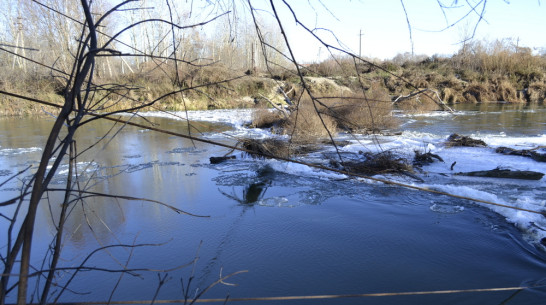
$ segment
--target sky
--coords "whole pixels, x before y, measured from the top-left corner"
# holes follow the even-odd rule
[[[301,22],[310,28],[323,28],[331,31],[318,30],[314,32],[327,42],[370,58],[388,59],[406,52],[412,52],[412,45],[404,8],[399,0],[297,0],[288,2],[296,13]],[[442,10],[436,0],[403,0],[412,32],[414,54],[437,55],[452,55],[460,48],[463,38],[471,36],[480,17],[476,12],[472,12],[460,22],[455,23],[471,10],[470,4],[479,4],[480,0],[439,0],[445,5],[451,5],[455,7]],[[497,39],[511,38],[522,47],[529,47],[538,51],[546,48],[546,1],[532,0],[487,0],[484,17],[479,23],[473,39],[480,40],[493,41]],[[320,46],[315,39],[296,24],[293,17],[280,1],[275,1],[284,26],[297,59],[307,63],[324,59],[329,55],[325,48]],[[480,13],[482,7],[481,3],[475,10]],[[358,37],[362,33],[361,45]]]

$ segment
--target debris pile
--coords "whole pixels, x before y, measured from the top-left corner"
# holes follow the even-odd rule
[[[447,147],[454,147],[458,146],[471,147],[487,147],[487,145],[484,141],[472,138],[467,136],[463,136],[456,134],[451,134],[448,138],[446,144]]]

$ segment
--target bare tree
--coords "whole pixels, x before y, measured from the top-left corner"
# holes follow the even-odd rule
[[[153,41],[154,45],[146,45],[147,50],[142,51],[134,47],[137,52],[122,53],[116,49],[115,43],[124,32],[149,23],[158,25],[160,35],[175,30],[191,30],[199,25],[203,25],[213,21],[219,16],[213,16],[197,24],[178,25],[173,18],[147,18],[129,24],[112,35],[106,34],[105,30],[111,17],[124,11],[138,9],[130,6],[135,1],[131,0],[125,1],[107,9],[95,1],[82,0],[79,6],[68,7],[64,6],[56,7],[40,3],[40,14],[28,8],[29,17],[36,18],[36,31],[50,31],[46,36],[50,40],[45,44],[50,48],[64,53],[56,53],[55,57],[62,60],[51,62],[47,57],[36,62],[56,73],[65,80],[63,103],[45,144],[40,162],[30,181],[23,186],[21,195],[1,203],[0,206],[16,205],[15,213],[9,219],[10,223],[7,235],[7,243],[2,260],[4,266],[0,283],[0,304],[5,304],[7,297],[17,291],[17,304],[26,304],[28,300],[30,282],[31,277],[44,278],[43,286],[34,288],[40,290],[39,299],[41,304],[46,304],[50,295],[50,289],[55,280],[55,274],[59,269],[58,264],[62,249],[63,231],[68,215],[67,211],[78,202],[89,196],[95,196],[128,200],[147,200],[129,196],[94,192],[71,178],[78,175],[75,165],[76,157],[88,149],[78,150],[75,144],[75,132],[92,121],[108,117],[117,112],[137,112],[142,108],[154,105],[167,96],[194,89],[190,87],[181,87],[170,93],[131,107],[112,112],[105,96],[118,96],[113,100],[128,99],[127,92],[133,88],[124,84],[112,85],[102,85],[96,82],[96,77],[100,70],[110,73],[109,60],[119,56],[140,57],[144,54],[148,58],[164,65],[169,66],[181,62],[176,55],[180,47],[174,38],[172,45],[166,40]],[[40,205],[47,204],[44,200],[47,192],[63,192],[62,207],[56,223],[57,232],[51,246],[51,261],[44,269],[31,268],[32,248],[35,229],[34,225]],[[49,185],[63,163],[69,167],[68,181],[63,189],[54,189]],[[53,105],[47,102],[4,91],[3,94],[25,99],[37,103]],[[57,301],[71,280],[63,284],[54,283],[62,288],[55,297]],[[157,204],[163,205],[178,213],[185,212],[164,203],[148,200]],[[28,60],[21,53],[13,52],[17,59]],[[83,265],[73,270],[73,277],[80,268],[88,268]],[[105,59],[103,68],[99,63],[99,59]],[[15,274],[13,269],[17,264],[20,268]],[[79,33],[76,40],[72,40],[74,33]],[[97,94],[105,90],[106,94]]]

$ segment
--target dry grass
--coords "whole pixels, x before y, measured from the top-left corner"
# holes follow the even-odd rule
[[[530,84],[527,92],[529,101],[535,103],[544,103],[546,99],[546,81],[535,81]]]
[[[291,141],[298,144],[313,143],[319,140],[335,135],[337,127],[336,121],[331,117],[321,112],[317,112],[313,103],[310,98],[304,98],[300,100],[296,110],[292,111],[288,119],[283,121],[282,126],[282,133],[286,134],[291,136]],[[318,109],[319,106],[314,102]]]
[[[526,96],[522,91],[518,91],[514,86],[513,83],[504,78],[499,78],[486,82],[476,82],[470,83],[463,93],[463,97],[469,102],[477,103],[502,101],[507,102],[526,102]]]
[[[252,116],[252,120],[251,127],[256,128],[269,128],[281,125],[285,118],[279,111],[270,109],[262,108],[258,108],[253,111]]]
[[[451,134],[448,138],[446,142],[446,147],[455,147],[459,146],[470,147],[487,147],[487,144],[483,141],[478,139],[474,139],[470,137],[466,136],[462,136],[457,134]]]
[[[271,157],[291,158],[296,155],[300,155],[308,153],[317,150],[317,147],[313,145],[298,145],[285,140],[273,139],[254,139],[250,138],[248,139],[244,139],[240,141],[242,143],[242,147],[248,151],[250,151],[249,155],[256,158]]]
[[[288,142],[280,140],[274,139],[267,139],[263,140],[253,139],[242,139],[241,142],[243,148],[251,152],[249,155],[253,157],[259,157],[259,158],[276,156],[277,157],[289,158],[292,154],[290,147]]]
[[[305,98],[300,100],[298,105],[292,109],[288,117],[276,110],[261,108],[256,109],[253,113],[251,126],[257,128],[273,128],[275,132],[282,134],[290,135],[293,143],[303,144],[316,142],[321,139],[328,138],[336,133],[336,123],[330,116],[316,111],[310,98]]]
[[[495,90],[496,96],[498,101],[515,102],[525,102],[523,95],[514,87],[512,83],[506,80],[500,80],[496,86],[495,85]]]
[[[413,173],[413,169],[410,163],[406,160],[389,151],[373,154],[369,153],[365,155],[366,159],[363,161],[349,161],[342,164],[347,171],[354,173],[370,176],[381,174],[406,174]]]
[[[491,42],[475,42],[467,45],[458,54],[451,57],[410,58],[381,62],[379,66],[399,76],[392,75],[378,68],[362,63],[355,64],[351,57],[342,57],[303,67],[306,84],[313,95],[318,97],[327,106],[319,106],[319,111],[331,117],[339,128],[351,130],[376,130],[397,125],[390,115],[389,94],[394,96],[405,95],[416,89],[403,80],[405,79],[418,88],[435,88],[447,104],[489,102],[499,101],[543,103],[546,98],[546,56],[533,55],[530,49],[519,47],[510,40]],[[178,65],[180,78],[178,84],[174,84],[175,67],[166,63],[158,64],[153,62],[142,63],[133,73],[119,74],[111,78],[104,75],[95,78],[95,82],[125,84],[140,88],[127,94],[128,99],[122,100],[113,94],[104,101],[109,110],[118,110],[148,102],[176,89],[211,84],[168,97],[154,105],[159,109],[166,110],[233,108],[253,106],[252,99],[263,95],[275,102],[282,102],[282,96],[274,92],[279,85],[286,86],[284,91],[290,91],[291,100],[301,95],[303,89],[294,71],[277,66],[272,75],[265,76],[258,71],[242,78],[222,83],[214,83],[246,74],[244,70],[234,70],[223,64],[202,60],[201,67],[188,64]],[[10,65],[3,65],[0,74],[0,86],[3,90],[53,102],[62,102],[62,85],[47,72],[13,70]],[[0,114],[9,115],[42,113],[41,106],[0,95]],[[439,106],[422,95],[421,98],[401,103],[399,108],[413,112],[436,110]],[[267,114],[257,114],[256,121],[262,120],[261,126],[266,126],[277,120],[277,117],[267,118]],[[361,85],[372,88],[365,95],[353,93],[361,91]],[[306,121],[318,118],[308,112]],[[307,123],[309,128],[314,128],[315,124]]]
[[[371,88],[364,94],[354,94],[345,98],[326,99],[324,103],[327,107],[324,113],[328,113],[336,122],[339,127],[351,131],[376,131],[391,128],[397,126],[397,121],[392,115],[392,103],[390,97],[385,89],[381,87],[377,84],[373,84]]]
[[[312,94],[316,96],[342,96],[352,93],[351,89],[345,86],[339,84],[334,80],[329,78],[321,77],[305,77],[306,84]]]
[[[462,90],[453,89],[453,88],[446,87],[442,89],[441,94],[441,98],[447,103],[453,105],[451,104],[456,104],[464,101]]]
[[[252,126],[261,128],[280,127],[279,133],[291,135],[292,141],[296,143],[313,143],[334,135],[338,129],[353,131],[373,132],[397,126],[397,121],[392,115],[392,104],[389,96],[385,90],[378,86],[374,86],[364,94],[352,94],[346,97],[319,98],[313,102],[307,94],[299,100],[299,104],[292,109],[287,119],[280,112],[264,109],[256,109],[253,115]]]
[[[63,99],[60,82],[48,75],[42,74],[25,74],[20,71],[11,69],[11,67],[0,67],[0,89],[4,91],[56,104],[62,105]],[[15,116],[35,114],[49,115],[46,113],[57,113],[59,109],[22,99],[17,98],[2,94],[0,94],[0,116]]]
[[[495,97],[490,92],[488,84],[480,82],[474,82],[469,85],[463,93],[464,98],[469,102],[476,103],[483,102],[487,102],[494,101]]]
[[[435,98],[434,93],[430,92],[425,92],[415,96],[411,98],[405,99],[397,103],[398,108],[405,111],[409,113],[420,113],[434,111],[442,110],[442,107],[433,99]]]

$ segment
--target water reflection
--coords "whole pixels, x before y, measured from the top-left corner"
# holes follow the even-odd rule
[[[269,166],[265,166],[260,168],[256,172],[256,176],[249,179],[251,181],[242,189],[242,197],[240,197],[236,194],[234,190],[229,194],[220,190],[220,191],[224,196],[237,202],[242,205],[251,205],[255,204],[264,200],[264,197],[268,189],[272,184],[272,176],[275,172]]]
[[[221,193],[226,197],[235,201],[242,205],[252,205],[263,199],[268,188],[271,184],[270,180],[264,181],[253,183],[251,183],[244,188],[242,194],[242,198],[240,198],[233,192],[229,194],[220,190]]]
[[[522,136],[543,134],[546,127],[546,109],[542,106],[533,105],[493,104],[466,105],[454,105],[455,114],[441,113],[429,113],[410,115],[404,115],[404,122],[400,127],[405,131],[415,131],[445,136],[453,133],[468,134],[503,134],[509,136]]]
[[[203,180],[196,176],[199,169],[185,164],[197,162],[207,150],[196,146],[191,141],[129,126],[124,126],[106,121],[95,121],[82,127],[75,135],[79,155],[76,163],[77,176],[72,177],[79,189],[113,195],[125,195],[143,198],[153,198],[169,204],[179,205],[184,201],[190,201],[204,190]],[[72,198],[75,202],[76,196],[84,197],[73,204],[65,228],[68,244],[78,249],[89,249],[95,246],[120,242],[119,234],[130,227],[139,225],[126,220],[134,213],[145,211],[147,216],[161,222],[165,212],[160,206],[147,204],[141,202],[122,200],[97,196],[74,194]],[[47,134],[51,127],[52,120],[45,118],[30,118],[3,118],[0,122],[0,183],[28,165],[37,166]],[[43,242],[48,242],[55,232],[64,196],[62,191],[52,191],[47,194],[47,199],[39,206],[40,212],[37,222]],[[33,173],[33,169],[18,179],[14,179],[2,186],[0,197],[4,199],[14,197]],[[147,120],[149,124],[180,133],[188,133],[186,123],[158,118],[151,118]],[[51,183],[51,188],[62,189],[67,181],[68,165],[63,163]],[[206,131],[227,129],[224,124],[201,123],[199,128]],[[8,222],[1,221],[0,230],[4,229]],[[3,209],[2,213],[9,213],[11,207]]]

